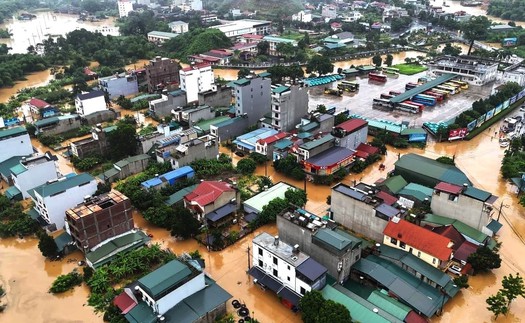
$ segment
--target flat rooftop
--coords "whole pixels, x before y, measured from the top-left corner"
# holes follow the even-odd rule
[[[277,256],[291,265],[295,267],[299,266],[309,258],[309,256],[301,252],[301,251],[293,253],[293,247],[281,241],[275,242],[276,241],[275,237],[265,232],[263,232],[257,236],[253,239],[253,243],[259,246]]]
[[[66,213],[74,219],[78,219],[100,211],[104,209],[108,208],[129,199],[127,197],[118,191],[113,190],[109,192],[89,199],[73,208],[66,211]]]

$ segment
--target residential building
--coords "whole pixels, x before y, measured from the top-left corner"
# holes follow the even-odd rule
[[[293,145],[293,141],[285,138],[278,141],[273,145],[273,150],[272,161],[278,160],[287,157],[290,149]]]
[[[188,56],[190,62],[199,63],[199,64],[204,63],[212,65],[224,65],[230,63],[230,59],[234,56],[233,51],[225,49],[212,49],[210,51],[194,55]]]
[[[289,136],[289,134],[285,132],[280,132],[266,138],[257,140],[256,143],[255,150],[256,152],[265,156],[270,159],[273,155],[273,146],[280,140]]]
[[[69,114],[67,115],[63,115],[55,116],[35,121],[33,124],[35,127],[35,134],[44,134],[47,136],[57,135],[65,132],[77,129],[81,127],[81,117],[77,114]]]
[[[127,197],[118,191],[112,190],[112,191],[93,197],[85,198],[83,202],[65,211],[66,221],[66,230],[71,236],[78,249],[86,253],[107,240],[119,236],[132,230],[134,227],[131,202]]]
[[[298,14],[293,14],[292,17],[292,21],[298,21],[306,23],[311,22],[313,18],[312,19],[312,14],[310,10],[302,10],[297,13]]]
[[[248,125],[254,125],[267,113],[271,112],[271,96],[272,94],[270,73],[261,73],[261,74],[239,79],[230,83],[233,90],[235,102],[235,116],[247,117]]]
[[[177,89],[179,85],[179,63],[176,61],[169,58],[164,58],[160,56],[156,56],[155,59],[150,60],[150,63],[145,67],[148,86],[148,91],[151,93],[159,90],[166,89],[170,91]]]
[[[263,35],[268,35],[271,31],[271,21],[256,20],[250,19],[240,19],[242,20],[228,21],[224,21],[222,25],[212,26],[208,27],[218,29],[225,34],[228,38],[236,38],[242,35],[246,34]]]
[[[459,77],[457,79],[467,82],[473,85],[481,86],[495,80],[497,75],[498,62],[478,58],[480,57],[463,56],[456,56],[458,57],[446,56],[440,57],[436,59],[428,64],[430,75],[438,77],[444,74],[455,74]]]
[[[151,159],[150,155],[144,154],[132,156],[119,161],[112,165],[114,166],[96,177],[105,184],[116,182],[114,181],[120,180],[143,171],[146,169]]]
[[[312,178],[312,176],[327,176],[332,175],[339,170],[350,166],[354,161],[355,151],[342,147],[331,147],[326,150],[321,152],[318,154],[303,161],[304,170],[307,174],[307,178]]]
[[[230,86],[226,85],[218,85],[215,90],[206,91],[198,94],[198,105],[207,105],[213,107],[226,107],[231,106],[232,102],[232,90]]]
[[[186,125],[191,128],[195,125],[202,120],[207,120],[211,119],[215,117],[215,113],[210,106],[203,105],[201,106],[196,106],[179,109],[175,109],[172,112],[174,119],[178,122]]]
[[[125,72],[121,74],[117,74],[113,76],[106,77],[98,79],[100,89],[108,94],[110,99],[115,99],[121,96],[127,96],[139,93],[137,77],[135,74],[126,75]]]
[[[484,227],[488,225],[491,220],[491,214],[493,211],[493,205],[497,197],[488,192],[476,188],[467,184],[461,186],[443,182],[439,182],[434,188],[430,205],[433,213],[453,219],[457,219],[478,230],[482,231]]]
[[[282,241],[291,245],[298,245],[299,250],[303,251],[327,268],[328,274],[335,278],[337,282],[343,282],[347,280],[350,274],[350,267],[361,258],[361,248],[362,240],[339,228],[335,222],[329,220],[325,217],[322,218],[302,209],[298,209],[292,212],[287,212],[281,215],[277,216],[277,227],[279,232],[279,236]]]
[[[176,33],[158,31],[150,31],[152,32],[148,32],[147,37],[148,41],[153,43],[160,44],[164,43],[164,42],[176,37],[180,34]]]
[[[24,127],[16,127],[0,130],[0,145],[3,149],[0,149],[0,163],[6,160],[16,156],[27,156],[33,154],[33,149],[29,135],[27,131]]]
[[[449,239],[453,242],[453,256],[447,269],[449,271],[456,274],[472,274],[472,268],[468,262],[468,258],[472,253],[476,252],[479,246],[471,242],[467,241],[465,237],[452,225],[447,226],[435,227],[431,229],[433,232],[438,234]]]
[[[352,33],[348,32],[339,32],[341,33],[334,34],[323,39],[325,46],[329,46],[330,50],[332,45],[333,48],[343,47],[350,43],[354,42],[354,36]]]
[[[269,47],[268,54],[272,56],[279,56],[283,54],[278,51],[278,45],[281,44],[289,44],[295,47],[299,46],[296,40],[284,38],[276,36],[264,36],[262,41],[265,41],[269,43]]]
[[[388,197],[382,196],[379,191],[375,187],[360,183],[352,187],[345,184],[340,183],[332,187],[331,196],[331,219],[352,230],[377,241],[383,241],[383,232],[388,223],[391,218],[403,216],[403,212],[390,204]]]
[[[217,21],[218,21],[218,18],[216,14],[205,14],[200,16],[201,22],[206,25],[207,24]]]
[[[338,125],[333,128],[332,134],[336,139],[336,143],[338,146],[348,148],[346,149],[356,150],[359,145],[367,142],[368,130],[368,122],[362,119],[355,118],[344,122]]]
[[[407,182],[411,182],[430,187],[435,187],[439,182],[444,182],[460,186],[464,184],[473,185],[467,177],[460,169],[452,165],[446,165],[430,158],[415,154],[404,154],[395,162],[394,175],[401,175]]]
[[[189,28],[188,29],[189,24],[185,22],[181,21],[173,21],[168,24],[172,32],[179,34],[184,34],[182,33],[188,32]]]
[[[171,115],[172,111],[179,109],[187,105],[186,97],[186,93],[181,90],[176,90],[166,94],[162,94],[161,98],[155,100],[149,101],[149,112],[155,116],[159,118],[163,118]]]
[[[308,91],[305,87],[296,85],[286,86],[281,85],[272,88],[271,103],[271,127],[279,131],[291,131],[301,122],[301,118],[308,113]]]
[[[216,90],[214,75],[211,65],[207,64],[196,64],[185,68],[180,71],[180,86],[182,90],[186,92],[187,101],[188,103],[198,101],[198,93],[204,92],[212,90]]]
[[[525,67],[521,67],[521,61],[520,64],[516,64],[512,65],[507,68],[505,68],[502,74],[502,80],[504,83],[511,82],[515,82],[519,84],[521,87],[525,86]]]
[[[100,124],[92,128],[91,133],[92,137],[71,142],[70,147],[71,154],[81,159],[85,158],[90,156],[97,155],[103,156],[109,153],[110,145],[108,134],[117,129],[117,126],[111,126],[103,128]]]
[[[58,108],[42,100],[36,98],[32,98],[24,104],[23,104],[21,108],[25,118],[26,118],[26,122],[31,122],[35,120],[52,117],[59,114],[60,112]]]
[[[453,257],[453,241],[449,238],[441,235],[395,216],[388,223],[384,230],[384,234],[383,243],[388,246],[404,250],[423,260],[427,263],[437,268],[444,269],[448,266]]]
[[[101,111],[107,110],[107,106],[105,98],[104,92],[100,90],[89,92],[85,92],[76,96],[75,103],[76,113],[82,116],[91,114],[96,112]]]
[[[130,14],[129,13],[133,11],[133,5],[131,1],[129,0],[119,0],[117,3],[119,15],[120,18],[125,17],[126,17]]]
[[[290,190],[294,190],[298,188],[283,182],[279,182],[257,194],[253,196],[249,199],[243,202],[243,206],[245,213],[251,213],[260,214],[265,206],[271,201],[276,198],[284,199],[286,191]]]
[[[240,136],[236,138],[233,142],[236,146],[238,150],[244,151],[248,153],[256,152],[256,144],[258,140],[265,139],[272,136],[275,136],[278,132],[277,130],[266,128],[260,128]]]
[[[335,146],[335,139],[332,135],[328,134],[323,136],[322,134],[316,138],[312,140],[306,141],[291,150],[296,156],[299,162],[309,159],[318,155],[330,148]]]
[[[177,181],[185,179],[194,177],[195,173],[193,169],[189,166],[185,166],[180,168],[166,173],[159,176],[158,175],[153,178],[148,180],[141,183],[142,188],[147,189],[154,189],[159,190],[164,187],[170,185],[174,185]]]
[[[85,197],[93,195],[97,189],[97,183],[94,177],[86,173],[70,175],[46,182],[45,184],[35,187],[28,192],[35,204],[34,209],[36,212],[35,217],[41,217],[49,226],[52,231],[63,228],[65,221],[65,211],[70,208],[82,202]]]
[[[189,139],[186,141],[175,142],[169,145],[160,147],[155,150],[157,162],[169,162],[174,169],[191,164],[193,161],[201,159],[216,159],[219,155],[219,146],[216,138],[210,135],[205,135],[197,138]],[[196,131],[193,128],[185,131]]]
[[[222,142],[230,140],[244,134],[247,128],[254,125],[249,123],[249,119],[248,115],[243,115],[232,118],[225,116],[215,118],[207,122],[202,124],[207,125],[207,128],[210,134],[215,137],[217,141]],[[199,122],[198,127],[204,131],[206,131]]]
[[[342,20],[344,22],[355,22],[362,18],[364,16],[358,11],[351,11],[344,14]]]
[[[184,196],[188,195],[190,193],[195,190],[198,185],[199,184],[195,184],[181,189],[170,195],[166,201],[165,199],[165,204],[171,207],[182,206],[184,206]]]
[[[192,212],[198,220],[202,222],[206,225],[217,226],[230,218],[230,216],[236,214],[240,204],[240,193],[235,186],[225,182],[213,181],[203,181],[191,192],[184,196],[184,206]]]
[[[383,23],[391,20],[405,17],[409,17],[409,15],[406,9],[398,7],[393,6],[389,6],[383,10],[382,19]]]
[[[321,16],[327,20],[334,19],[337,17],[337,7],[333,5],[325,5],[322,7]]]
[[[29,191],[33,188],[41,185],[49,181],[56,180],[60,174],[56,161],[57,161],[57,157],[48,152],[44,154],[39,154],[29,157],[23,157],[18,164],[10,169],[12,179],[14,187],[16,187],[22,195],[22,198],[25,199],[30,197]]]
[[[122,312],[129,323],[154,323],[160,321],[168,323],[212,323],[226,315],[226,303],[232,296],[205,274],[196,260],[179,260],[175,259],[155,270],[124,289],[123,293],[115,298],[114,303]],[[132,290],[131,286],[135,286]]]
[[[283,301],[287,305],[292,308],[297,307],[301,298],[308,292],[314,290],[321,290],[326,284],[326,277],[327,269],[312,258],[299,250],[298,246],[292,246],[280,241],[279,236],[274,237],[263,231],[252,240],[252,268],[247,272],[254,278],[254,282],[275,292]]]
[[[96,269],[118,258],[120,254],[126,253],[144,246],[151,240],[145,233],[139,230],[134,229],[130,231],[114,237],[107,240],[91,249],[90,251],[85,254],[86,263],[90,268]]]

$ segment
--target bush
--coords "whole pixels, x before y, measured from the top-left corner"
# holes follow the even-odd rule
[[[249,158],[247,158],[240,160],[237,164],[237,170],[242,174],[246,175],[251,174],[256,170],[257,164],[253,159]]]
[[[266,156],[256,152],[252,152],[249,156],[249,158],[253,159],[256,163],[260,165],[265,163],[268,159]]]
[[[53,281],[51,288],[48,290],[52,293],[56,294],[65,292],[81,284],[83,279],[81,275],[78,272],[74,271],[68,274],[58,276],[54,282]]]

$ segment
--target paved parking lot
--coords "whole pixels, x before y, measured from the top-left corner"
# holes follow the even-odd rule
[[[464,90],[460,93],[452,96],[440,103],[434,107],[428,107],[420,114],[413,114],[401,111],[395,111],[391,112],[372,108],[372,99],[380,97],[381,93],[387,93],[392,90],[397,91],[404,92],[405,84],[409,82],[417,82],[418,78],[426,75],[426,72],[410,76],[401,75],[397,76],[389,76],[387,83],[379,83],[370,81],[365,77],[355,77],[360,85],[359,91],[354,93],[346,93],[341,97],[323,94],[325,87],[336,88],[337,82],[323,86],[312,87],[309,91],[310,96],[309,105],[309,110],[315,110],[318,105],[322,104],[328,107],[335,106],[337,112],[343,111],[349,109],[352,114],[357,114],[368,118],[388,120],[397,122],[408,121],[413,126],[420,126],[425,122],[437,122],[450,120],[464,111],[470,109],[473,102],[479,99],[488,97],[492,92],[494,84],[485,85],[481,87],[477,86],[470,86],[468,90]]]

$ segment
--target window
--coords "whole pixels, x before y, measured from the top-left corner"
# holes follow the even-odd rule
[[[278,263],[278,261],[276,257],[273,257],[273,264],[277,265]]]
[[[287,269],[290,270],[290,266],[288,265],[287,264]]]
[[[306,291],[304,287],[301,287],[300,290],[300,294],[303,295],[307,292]]]
[[[395,238],[391,238],[390,240],[391,244],[396,245],[397,245],[397,240]]]
[[[435,264],[436,264],[436,258],[433,258],[432,263]]]
[[[355,257],[355,261],[358,261],[360,257],[360,256],[358,253]]]
[[[453,202],[457,201],[457,196],[452,194],[449,194],[448,199],[450,201],[455,201]]]
[[[421,257],[421,253],[422,252],[418,251],[417,256],[420,257]]]
[[[287,279],[289,281],[292,279],[288,276]]]
[[[278,273],[277,269],[273,269],[273,275],[276,277],[278,277]]]
[[[258,264],[260,268],[261,266],[261,268],[264,267],[264,264],[262,260],[259,260]]]
[[[262,248],[258,248],[258,254],[262,256],[263,254],[263,252]]]
[[[399,248],[405,249],[406,245],[404,242],[400,242],[399,246],[401,247]]]

